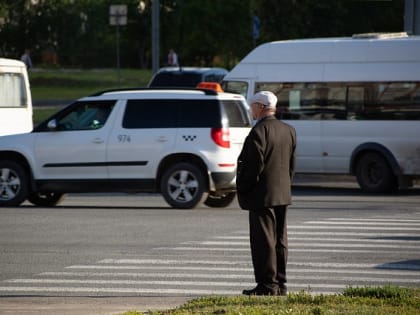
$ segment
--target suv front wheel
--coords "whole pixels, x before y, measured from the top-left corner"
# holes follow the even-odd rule
[[[22,166],[14,162],[10,161],[0,161],[0,206],[19,206],[26,199],[28,191],[28,178],[25,171]]]
[[[193,208],[202,203],[208,197],[208,192],[206,191],[205,178],[201,170],[195,165],[187,163],[177,163],[165,171],[162,177],[161,184],[161,191],[164,198],[168,204],[175,208],[188,209]]]

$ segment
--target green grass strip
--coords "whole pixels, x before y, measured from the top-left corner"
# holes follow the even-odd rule
[[[94,93],[102,90],[120,88],[145,87],[151,78],[152,74],[151,70],[131,69],[121,69],[119,75],[116,69],[93,69],[89,70],[81,69],[34,69],[29,72],[29,78],[31,87],[31,91],[33,100],[74,100]]]
[[[386,286],[382,287],[363,287],[357,288],[349,287],[342,294],[322,295],[314,295],[305,291],[301,291],[296,293],[289,293],[287,297],[272,297],[266,296],[262,297],[232,296],[219,296],[203,297],[192,300],[181,306],[175,309],[162,311],[150,311],[145,314],[154,315],[191,315],[195,314],[234,315],[270,315],[274,314],[319,315],[335,314],[354,315],[377,315],[381,314],[400,315],[416,315],[420,314],[420,289],[414,289],[402,288],[394,286]],[[144,313],[132,311],[122,315],[139,315]]]

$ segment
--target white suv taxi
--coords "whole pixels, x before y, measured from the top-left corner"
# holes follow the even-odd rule
[[[160,192],[168,204],[175,208],[194,208],[203,202],[209,207],[224,207],[229,205],[235,197],[235,183],[236,159],[252,124],[247,103],[242,96],[205,89],[139,89],[106,91],[78,100],[39,125],[30,133],[0,137],[0,206],[17,206],[26,200],[38,206],[55,206],[67,192]]]

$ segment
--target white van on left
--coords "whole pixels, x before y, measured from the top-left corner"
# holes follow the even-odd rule
[[[18,60],[0,58],[0,136],[14,134],[30,132],[33,128],[33,113],[31,96],[27,71],[25,64]]]

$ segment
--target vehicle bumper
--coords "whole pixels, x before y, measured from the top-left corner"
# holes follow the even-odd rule
[[[236,189],[236,171],[232,172],[212,172],[210,175],[211,182],[210,185],[210,190],[215,191],[225,191],[223,190],[230,191],[235,191]]]

